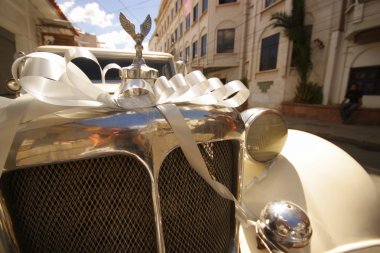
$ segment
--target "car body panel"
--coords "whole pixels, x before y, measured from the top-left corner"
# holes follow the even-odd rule
[[[380,248],[380,200],[375,187],[368,174],[355,160],[342,150],[333,144],[319,137],[305,132],[294,130],[289,130],[288,139],[280,156],[275,159],[268,169],[257,169],[254,163],[246,160],[244,169],[245,187],[243,191],[242,202],[257,215],[267,202],[272,200],[285,199],[298,204],[307,212],[312,223],[313,233],[309,246],[302,249],[294,250],[294,252],[350,252],[362,248],[373,247],[370,252],[379,252]],[[256,248],[255,233],[252,228],[243,228],[241,237],[246,239],[249,244],[244,252],[255,252]],[[263,173],[267,174],[260,181],[249,184],[251,179]]]
[[[41,118],[25,123],[18,132],[14,139],[13,144],[5,165],[4,172],[22,167],[81,159],[107,153],[128,152],[136,155],[150,165],[154,162],[159,167],[163,159],[168,153],[179,145],[177,140],[169,124],[156,107],[131,110],[87,109],[80,108],[64,110],[53,114],[49,114]],[[226,140],[236,140],[241,142],[244,126],[237,111],[228,108],[209,106],[182,105],[178,107],[183,115],[187,124],[191,130],[195,141],[199,143],[211,141]],[[152,145],[155,143],[161,143],[161,145]]]

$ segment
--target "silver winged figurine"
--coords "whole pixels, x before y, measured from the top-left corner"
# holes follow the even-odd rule
[[[140,32],[136,33],[135,29],[135,25],[130,21],[128,20],[124,14],[120,12],[119,18],[121,24],[124,29],[133,39],[136,43],[135,47],[136,51],[136,55],[137,59],[142,57],[142,52],[143,48],[142,43],[144,39],[148,34],[150,31],[152,25],[152,21],[150,15],[148,15],[140,26]]]
[[[146,107],[154,105],[155,99],[152,88],[154,84],[154,80],[158,78],[159,74],[158,70],[147,66],[142,56],[142,52],[143,48],[142,43],[144,39],[148,34],[152,25],[151,17],[148,15],[140,26],[140,32],[136,33],[134,24],[127,19],[123,13],[120,13],[119,19],[121,24],[124,29],[133,39],[136,43],[135,48],[136,54],[131,65],[120,69],[121,84],[116,92],[115,92],[113,97],[118,105],[125,108],[130,108],[132,104]],[[138,97],[138,99],[133,100],[134,97]]]

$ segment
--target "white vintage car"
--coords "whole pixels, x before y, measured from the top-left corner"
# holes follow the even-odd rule
[[[380,201],[374,185],[365,170],[352,158],[339,148],[323,139],[305,132],[288,130],[284,119],[279,112],[270,109],[252,108],[241,113],[227,105],[237,106],[248,92],[236,81],[221,87],[217,79],[206,79],[198,72],[177,76],[173,58],[170,54],[144,52],[144,62],[114,71],[112,62],[126,67],[131,64],[135,54],[91,48],[92,55],[83,50],[64,47],[41,47],[36,50],[41,52],[19,60],[14,67],[14,74],[26,94],[14,100],[1,99],[0,116],[1,165],[0,252],[208,252],[212,253],[229,252],[380,252]],[[87,75],[95,91],[84,85],[89,82],[82,72]],[[150,104],[151,94],[162,96]],[[212,101],[223,92],[221,100]],[[113,94],[111,103],[107,94]],[[81,70],[73,66],[73,61]]]

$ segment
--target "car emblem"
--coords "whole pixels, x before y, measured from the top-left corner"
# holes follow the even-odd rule
[[[135,47],[136,51],[136,60],[142,59],[142,52],[143,48],[142,43],[144,39],[148,34],[150,31],[152,25],[152,21],[150,15],[147,16],[144,21],[140,26],[140,32],[136,33],[135,29],[135,25],[122,13],[120,11],[119,19],[121,24],[123,28],[133,39],[136,43]]]

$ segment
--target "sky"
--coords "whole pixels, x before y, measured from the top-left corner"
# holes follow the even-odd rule
[[[154,19],[157,16],[160,0],[55,0],[68,19],[72,22],[74,26],[88,33],[97,35],[98,41],[102,43],[101,47],[113,49],[134,49],[135,44],[128,34],[124,31],[119,22],[119,13],[123,12],[126,17],[135,25],[136,32],[140,31],[140,25],[148,14],[150,14],[152,19],[152,29],[143,42],[144,49],[148,50],[148,42],[153,33],[155,28]]]

